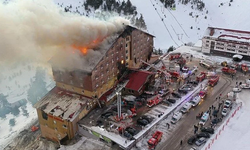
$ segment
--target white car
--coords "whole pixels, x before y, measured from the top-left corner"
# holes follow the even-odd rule
[[[233,88],[233,92],[241,92],[241,88]]]
[[[225,117],[228,113],[228,108],[223,108],[222,112],[222,116],[224,116]]]
[[[241,83],[240,88],[245,89],[250,88],[250,84],[242,84]]]
[[[232,104],[233,103],[229,100],[226,100],[224,103],[224,107],[227,108],[229,108]]]

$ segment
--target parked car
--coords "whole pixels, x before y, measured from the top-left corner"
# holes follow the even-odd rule
[[[145,126],[150,123],[145,119],[138,119],[137,122],[138,126],[139,125]]]
[[[166,100],[173,104],[177,103],[176,102],[176,99],[172,99],[170,98]]]
[[[191,136],[188,140],[187,143],[191,145],[194,143],[195,143],[195,142],[197,139],[196,135]]]
[[[131,127],[128,127],[124,130],[126,131],[132,135],[133,137],[136,133],[136,129],[135,129]]]
[[[163,104],[164,103],[168,106],[172,106],[172,103],[166,100],[163,100]]]
[[[99,120],[97,120],[96,125],[97,126],[102,126],[103,125],[103,121]]]
[[[188,92],[188,90],[180,88],[178,90],[179,93],[187,94]]]
[[[228,113],[228,108],[223,108],[222,113],[221,112],[222,116],[226,116]]]
[[[209,127],[202,127],[201,130],[202,132],[206,132],[212,134],[214,134],[214,129]]]
[[[153,118],[149,117],[149,116],[144,115],[140,117],[140,119],[144,119],[148,121],[149,123],[152,122]]]
[[[198,139],[195,143],[198,147],[199,146],[205,143],[206,142],[206,138],[202,137]]]
[[[237,92],[235,93],[241,92],[241,88],[233,88],[233,92]]]
[[[229,100],[226,100],[224,103],[224,108],[230,108],[232,104],[233,103]]]
[[[218,118],[214,118],[211,122],[211,124],[216,124],[222,121],[222,119]]]
[[[129,140],[132,140],[133,138],[133,137],[129,132],[125,131],[123,135]]]
[[[205,132],[200,132],[202,133],[197,134],[197,138],[201,138],[202,137],[206,138],[210,138],[210,137],[209,133]]]
[[[103,118],[107,118],[113,115],[113,112],[104,112],[106,113],[101,114],[102,119]]]
[[[198,85],[199,82],[195,80],[191,80],[193,81],[188,81],[188,84],[191,84],[195,86]]]
[[[181,95],[179,93],[173,92],[172,93],[173,97],[180,98],[181,98]]]

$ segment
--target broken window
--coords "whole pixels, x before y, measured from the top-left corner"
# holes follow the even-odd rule
[[[48,115],[43,111],[42,110],[42,115],[43,119],[47,120],[48,119]]]

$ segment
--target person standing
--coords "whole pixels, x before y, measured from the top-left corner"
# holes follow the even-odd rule
[[[182,147],[182,143],[183,143],[181,139],[180,144]]]

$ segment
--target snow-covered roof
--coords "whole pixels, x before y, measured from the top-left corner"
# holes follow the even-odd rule
[[[205,32],[205,35],[203,36],[213,37],[213,38],[229,40],[243,42],[250,42],[250,31],[245,31],[237,30],[227,29],[211,27],[208,27]]]
[[[50,91],[46,96],[35,104],[34,107],[38,109],[38,108],[42,110],[46,113],[55,116],[59,117],[65,120],[73,120],[78,113],[84,108],[86,104],[86,103],[91,99],[80,95],[70,93],[63,90],[59,88],[56,87]]]

